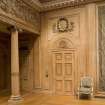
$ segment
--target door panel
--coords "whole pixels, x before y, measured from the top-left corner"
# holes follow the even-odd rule
[[[57,75],[55,76],[61,76],[63,74],[62,71],[63,73],[62,68],[62,63],[56,63],[56,67],[55,71],[56,70],[55,74]]]
[[[72,91],[71,92],[72,88],[72,81],[67,79],[66,81],[65,79],[64,90],[66,94],[70,94]]]
[[[55,91],[60,94],[61,91],[62,93],[63,89],[63,82],[62,84],[63,81],[59,79],[57,81],[56,79],[55,86],[56,84]]]
[[[54,54],[54,90],[56,94],[60,94],[63,93],[63,81],[64,83],[63,78],[63,71],[62,58],[62,56],[63,58],[62,53],[58,52]]]
[[[65,65],[65,75],[67,76],[72,75],[72,63],[65,63],[64,67]]]
[[[73,52],[69,51],[56,51],[55,53],[54,51],[53,58],[53,66],[54,80],[54,92],[57,94],[69,94],[67,95],[73,94],[73,79],[74,77],[73,70],[74,72],[73,67]]]
[[[64,87],[64,93],[67,94],[72,94],[73,92],[73,53],[65,52],[63,52],[64,58],[63,62],[64,68],[64,85],[65,89]]]

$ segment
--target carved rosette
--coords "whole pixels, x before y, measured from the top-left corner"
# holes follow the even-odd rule
[[[58,48],[62,48],[65,49],[69,48],[68,45],[68,43],[66,41],[62,40],[61,40],[58,45]]]

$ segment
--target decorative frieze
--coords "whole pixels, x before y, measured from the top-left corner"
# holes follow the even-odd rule
[[[24,21],[29,23],[30,24],[34,25],[35,27],[39,27],[40,19],[39,13],[36,11],[35,10],[35,9],[31,7],[31,6],[27,4],[22,0],[0,0],[0,9],[7,14],[9,14],[18,18]]]

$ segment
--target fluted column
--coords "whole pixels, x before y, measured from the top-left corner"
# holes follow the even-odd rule
[[[18,31],[16,27],[12,27],[11,30],[11,97],[9,101],[8,100],[9,104],[10,105],[15,105],[16,103],[16,105],[21,103],[20,88],[19,73],[19,55],[18,40]]]

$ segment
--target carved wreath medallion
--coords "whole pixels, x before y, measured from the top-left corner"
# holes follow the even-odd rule
[[[64,17],[63,17],[59,19],[57,23],[57,30],[60,32],[64,32],[71,31],[69,32],[73,31],[74,26],[74,22],[68,22],[68,19]]]
[[[57,23],[57,28],[59,32],[64,32],[68,30],[68,20],[65,18],[60,18]]]

